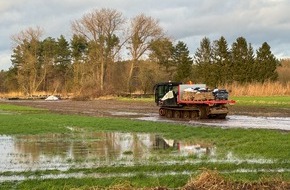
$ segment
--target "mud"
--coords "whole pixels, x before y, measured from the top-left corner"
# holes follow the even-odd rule
[[[6,103],[18,105],[32,106],[33,107],[47,109],[54,112],[72,114],[76,114],[93,116],[104,117],[122,117],[142,120],[166,122],[173,122],[194,125],[205,125],[210,126],[231,127],[256,128],[286,130],[290,130],[290,108],[275,108],[264,106],[266,107],[252,107],[234,106],[230,106],[230,112],[225,120],[201,120],[183,121],[179,121],[163,118],[158,115],[158,108],[154,102],[128,101],[121,101],[113,99],[109,100],[81,101],[59,100],[61,101],[27,100],[26,101],[20,100],[2,100],[1,103]],[[2,114],[8,114],[7,112]]]

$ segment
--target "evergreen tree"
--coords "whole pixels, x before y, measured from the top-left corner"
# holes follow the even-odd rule
[[[71,51],[69,46],[69,42],[67,41],[63,35],[62,35],[57,39],[56,56],[56,62],[59,64],[63,65],[67,65],[71,63]]]
[[[63,35],[61,35],[60,38],[57,39],[56,56],[56,64],[54,67],[54,74],[55,78],[54,85],[54,90],[61,90],[66,91],[66,92],[70,90],[69,84],[71,84],[72,74],[71,55],[71,51],[69,46],[69,42],[65,39]]]
[[[151,53],[150,51],[149,57],[151,61],[155,62],[164,67],[165,67],[166,71],[171,73],[172,75],[172,71],[171,67],[173,66],[172,59],[172,57],[174,49],[173,43],[167,38],[161,38],[163,39],[158,39],[151,42],[150,47]]]
[[[42,30],[38,27],[36,28],[29,28],[20,32],[20,33],[13,36],[12,37],[16,45],[13,50],[13,54],[11,56],[11,60],[13,67],[17,67],[17,79],[20,90],[22,92],[29,95],[33,95],[39,88],[43,82],[46,73],[42,71],[44,70],[42,63],[40,59],[41,55],[41,43],[40,39],[42,35]]]
[[[81,92],[83,87],[85,86],[86,81],[90,80],[88,76],[90,74],[89,73],[93,72],[94,68],[90,68],[92,64],[88,64],[88,54],[89,44],[86,39],[85,37],[78,35],[74,34],[72,38],[70,43],[71,45],[72,63],[73,81],[74,89],[73,89],[76,93],[76,94]]]
[[[253,52],[253,50],[250,44],[248,45],[246,39],[242,37],[239,37],[232,45],[232,51],[231,49],[232,54],[231,59],[232,57],[232,67],[231,71],[233,74],[233,81],[236,81],[242,83],[250,82],[251,72],[252,74],[253,65],[252,61],[254,57]]]
[[[190,80],[190,79],[192,72],[192,66],[193,62],[192,59],[189,55],[189,51],[185,43],[181,41],[179,41],[175,47],[174,49],[173,56],[173,62],[177,67],[176,73],[174,77],[174,80],[179,81],[184,81]]]
[[[213,81],[214,77],[214,69],[212,66],[212,61],[213,63],[212,56],[213,56],[212,51],[211,43],[209,39],[209,38],[204,37],[206,38],[201,39],[200,46],[197,50],[194,57],[196,71],[195,72],[196,76],[195,77],[196,82],[207,83],[205,84],[211,85],[215,85],[215,81]]]
[[[84,37],[82,36],[76,35],[74,34],[72,38],[70,43],[71,45],[71,54],[73,61],[80,61],[84,62],[86,60],[88,48],[88,43]]]
[[[54,67],[56,59],[56,54],[57,44],[55,39],[50,37],[49,37],[45,39],[40,43],[41,45],[41,63],[42,67],[41,72],[43,73],[42,76],[44,77],[41,90],[47,91],[51,91],[53,90],[51,87],[54,81]]]
[[[1,81],[5,84],[4,85],[5,88],[4,88],[7,92],[11,91],[15,91],[19,90],[18,75],[18,71],[17,67],[10,67],[8,71],[6,72],[5,73],[5,80]]]
[[[215,77],[215,86],[222,85],[226,85],[224,84],[232,82],[231,79],[232,78],[230,70],[231,66],[230,53],[226,39],[222,36],[219,40],[214,41],[212,49],[213,53],[213,59],[214,67],[213,65]]]
[[[246,74],[247,72],[246,78],[246,82],[253,82],[255,77],[257,74],[255,70],[255,57],[253,48],[250,43],[248,47],[247,59],[246,66]]]
[[[279,64],[279,62],[272,53],[270,49],[270,47],[265,41],[257,51],[256,65],[257,78],[258,76],[257,81],[262,82],[266,82],[264,81],[270,80],[272,81],[277,80],[278,76],[276,69]]]

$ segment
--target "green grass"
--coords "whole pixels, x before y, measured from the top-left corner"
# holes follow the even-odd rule
[[[113,166],[90,168],[72,168],[67,171],[50,170],[42,171],[8,172],[0,173],[0,175],[5,176],[21,175],[28,176],[39,176],[47,174],[64,173],[79,173],[92,174],[96,173],[107,174],[133,174],[133,177],[114,177],[95,179],[96,178],[85,177],[78,179],[71,178],[67,179],[26,180],[21,182],[7,182],[0,184],[3,189],[32,189],[57,189],[86,188],[94,186],[108,187],[114,185],[118,182],[130,181],[130,185],[137,187],[146,187],[165,186],[174,188],[183,186],[191,176],[182,174],[185,170],[195,175],[202,168],[217,170],[236,180],[258,180],[259,178],[270,174],[267,172],[260,172],[244,173],[234,172],[240,169],[256,170],[289,169],[290,157],[290,132],[258,129],[253,129],[206,127],[191,126],[178,124],[158,122],[140,121],[128,119],[112,118],[103,118],[75,115],[66,115],[51,113],[46,110],[42,110],[26,107],[0,104],[0,134],[5,135],[45,134],[49,133],[58,134],[66,134],[75,133],[68,128],[71,127],[78,128],[86,132],[109,131],[145,133],[150,133],[159,134],[170,139],[188,141],[197,143],[202,142],[217,147],[216,159],[225,160],[222,162],[213,162],[207,157],[200,159],[196,157],[174,157],[166,156],[167,152],[163,153],[157,157],[152,158],[152,161],[145,165],[139,164],[132,166]],[[177,172],[177,175],[173,175],[153,177],[146,174],[151,172],[163,174],[166,173]],[[171,165],[163,165],[155,162],[168,160],[175,161],[180,161],[179,164]],[[271,160],[274,163],[252,163],[246,160],[254,160],[259,159]],[[231,152],[237,161],[233,162],[226,162],[228,153]],[[288,170],[281,173],[283,179],[290,180],[290,176]],[[193,161],[188,163],[182,163],[182,160]],[[9,112],[11,114],[1,114],[1,111]],[[288,99],[280,100],[285,103]]]
[[[39,189],[68,190],[73,189],[83,190],[84,189],[109,189],[113,188],[118,189],[131,189],[136,188],[163,187],[172,188],[176,189],[184,186],[190,179],[198,176],[203,170],[200,170],[194,174],[190,176],[186,175],[175,175],[151,176],[140,173],[138,175],[131,177],[121,177],[103,178],[99,178],[85,177],[80,179],[76,178],[58,179],[40,179],[28,180],[17,182],[5,182],[1,184],[1,189],[20,189],[22,190]],[[277,179],[281,180],[290,178],[290,173],[286,172],[281,174],[277,173],[250,173],[246,174],[237,172],[237,173],[231,174],[223,173],[220,175],[226,179],[233,181],[246,182],[258,182],[262,179],[267,180],[273,179],[273,180]]]
[[[225,153],[229,151],[233,151],[240,156],[246,156],[261,157],[273,159],[286,159],[290,158],[290,152],[285,150],[290,150],[290,133],[281,131],[266,130],[258,129],[244,129],[238,128],[230,129],[214,127],[197,127],[185,125],[159,122],[140,121],[128,119],[112,118],[101,118],[76,115],[65,115],[50,113],[44,110],[39,110],[36,112],[29,112],[18,114],[0,115],[0,134],[5,135],[34,134],[57,133],[71,133],[71,130],[67,127],[75,127],[89,131],[111,131],[130,132],[151,133],[160,134],[170,139],[181,140],[186,140],[198,143],[201,142],[205,142],[216,145],[219,149],[219,152]],[[14,106],[9,109],[6,104],[6,110],[13,110]],[[26,109],[24,108],[20,108],[21,111]],[[2,105],[0,105],[0,110],[2,109]],[[32,108],[25,108],[29,110]]]
[[[24,111],[22,112],[33,111],[41,111],[41,109],[34,108],[25,106],[19,106],[7,104],[0,104],[0,110],[5,111],[9,111],[20,112]]]
[[[236,100],[237,104],[235,105],[240,106],[238,105],[245,106],[264,106],[281,107],[290,108],[290,96],[266,96],[262,97],[250,96],[241,96],[237,97],[231,97],[231,99]]]
[[[266,106],[281,107],[285,107],[290,108],[290,96],[231,96],[230,99],[232,99],[236,101],[238,103],[235,105],[240,106],[238,105],[245,106]],[[129,102],[131,101],[148,102],[154,102],[154,97],[150,98],[134,98],[118,97],[117,100]]]
[[[173,177],[169,175],[167,176],[156,177],[152,177],[140,174],[133,177],[116,177],[108,179],[104,179],[102,178],[98,179],[94,178],[82,178],[81,180],[73,178],[65,179],[29,180],[17,183],[17,185],[15,185],[15,182],[6,182],[1,185],[1,189],[15,189],[15,186],[17,187],[16,189],[26,190],[37,189],[42,189],[65,190],[76,189],[80,190],[87,189],[95,189],[99,188],[104,189],[104,188],[111,189],[107,187],[115,187],[116,189],[120,188],[124,189],[132,189],[132,187],[137,187],[141,188],[146,187],[151,187],[162,186],[171,188],[175,188],[179,187],[184,184],[188,181],[188,175],[180,175]]]
[[[119,98],[115,98],[118,100],[128,102],[136,101],[139,102],[154,102],[154,97],[150,97],[146,98],[143,97],[139,98],[135,98],[123,97],[117,97]]]
[[[251,106],[262,107],[269,107],[286,108],[290,108],[290,96],[232,96],[229,98],[236,101],[235,107],[236,106],[246,106],[253,107]],[[145,102],[154,102],[154,98],[132,98],[118,97],[117,100],[128,102],[132,101]]]

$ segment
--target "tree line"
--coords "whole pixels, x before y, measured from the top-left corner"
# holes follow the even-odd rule
[[[43,30],[38,27],[25,29],[11,38],[14,43],[11,59],[12,67],[7,71],[0,71],[0,90],[4,92],[19,91],[27,95],[32,95],[40,91],[52,93],[73,93],[77,96],[96,96],[108,94],[131,93],[137,91],[150,94],[155,83],[162,81],[172,80],[185,82],[190,80],[197,83],[205,83],[211,86],[219,86],[236,82],[240,83],[261,82],[272,80],[277,80],[278,75],[276,69],[279,65],[279,62],[272,53],[269,46],[265,41],[255,53],[251,45],[244,37],[239,37],[229,48],[226,40],[223,36],[212,42],[206,37],[201,40],[199,48],[191,55],[186,44],[180,40],[176,43],[167,36],[157,20],[149,16],[141,14],[129,20],[125,19],[122,14],[115,9],[104,9],[94,10],[85,14],[79,19],[74,21],[71,26],[72,30],[72,38],[68,40],[62,35],[57,38],[48,37],[42,40]]]

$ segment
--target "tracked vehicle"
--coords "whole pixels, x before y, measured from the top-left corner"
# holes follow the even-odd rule
[[[183,84],[180,82],[165,82],[163,83],[159,83],[154,86],[155,101],[159,109],[159,115],[164,116],[168,118],[197,119],[207,119],[211,118],[220,119],[225,119],[229,111],[227,106],[235,104],[235,100],[229,100],[227,91],[223,89],[219,89],[209,90],[205,84]]]

